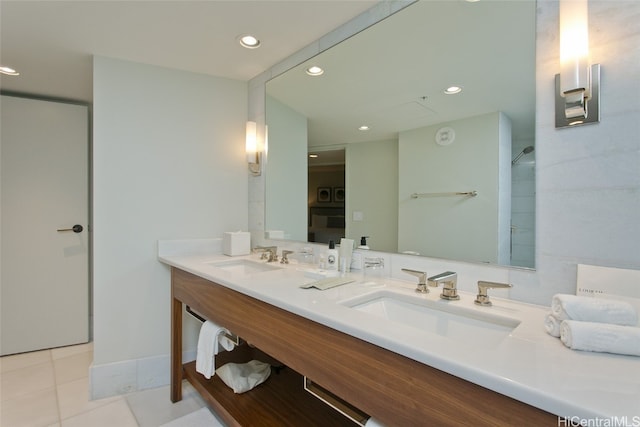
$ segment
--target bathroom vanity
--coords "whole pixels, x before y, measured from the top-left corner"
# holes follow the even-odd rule
[[[186,377],[229,425],[353,425],[349,421],[309,395],[303,388],[302,374],[352,405],[389,426],[458,425],[465,420],[473,420],[474,425],[503,426],[522,425],[525,421],[534,425],[555,425],[557,417],[533,407],[338,331],[227,288],[219,284],[173,267],[172,275],[172,401],[181,400],[181,379]],[[236,396],[215,376],[209,381],[195,371],[194,362],[182,366],[182,304],[186,304],[208,319],[228,329],[286,366],[280,373],[273,373],[264,386],[271,389],[259,395],[255,390]],[[226,355],[216,362],[234,360],[233,355]],[[239,362],[245,362],[246,356],[238,354]]]
[[[350,420],[304,389],[305,379],[315,385],[343,410],[362,423],[370,416],[389,426],[454,425],[464,424],[500,426],[526,425],[557,426],[559,416],[584,419],[632,415],[640,394],[640,358],[571,351],[544,332],[543,323],[546,308],[495,298],[492,308],[474,307],[472,294],[462,292],[460,301],[441,302],[436,291],[416,297],[414,283],[388,279],[382,284],[365,283],[357,272],[354,283],[326,290],[301,289],[299,285],[312,281],[294,266],[266,265],[256,270],[257,257],[211,256],[160,256],[161,261],[171,266],[172,333],[171,400],[181,400],[181,381],[186,378],[229,426],[253,425],[355,425]],[[182,364],[182,318],[184,305],[210,320],[228,329],[248,343],[216,356],[216,366],[229,362],[241,363],[256,358],[276,367],[267,381],[249,392],[237,396],[216,375],[208,381],[195,371],[195,362]],[[443,336],[442,331],[429,330],[427,324],[407,325],[359,310],[362,301],[380,294],[393,298],[423,299],[426,307],[446,305],[440,320],[456,312],[475,313],[459,336]],[[517,319],[495,338],[471,332],[486,316],[493,316],[497,319]],[[604,377],[608,388],[617,387],[617,393],[602,392]]]

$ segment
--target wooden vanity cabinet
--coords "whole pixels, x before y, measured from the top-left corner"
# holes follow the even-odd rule
[[[356,425],[302,389],[302,376],[306,376],[314,382],[390,427],[466,425],[481,426],[557,426],[556,416],[436,369],[230,289],[176,268],[172,268],[172,322],[171,401],[181,401],[181,380],[187,378],[228,425],[235,426],[319,426]],[[274,372],[265,383],[244,394],[236,395],[215,376],[209,381],[195,371],[194,362],[182,365],[182,304],[188,305],[210,320],[225,327],[287,367],[278,374]],[[221,357],[221,362],[233,359],[235,351]],[[251,355],[237,356],[248,359]]]

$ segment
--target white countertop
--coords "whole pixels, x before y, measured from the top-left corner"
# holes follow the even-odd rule
[[[628,425],[640,425],[640,357],[576,351],[566,348],[560,340],[545,333],[543,322],[549,308],[492,297],[493,307],[480,307],[473,304],[476,295],[460,291],[461,300],[447,302],[439,299],[440,290],[433,288],[431,292],[419,297],[477,311],[481,314],[490,312],[503,317],[516,319],[521,322],[512,332],[498,343],[471,343],[461,340],[454,340],[421,330],[419,325],[407,326],[350,308],[339,302],[382,289],[398,294],[416,295],[414,282],[385,279],[380,283],[367,282],[360,272],[350,273],[357,282],[322,291],[315,289],[299,289],[300,285],[315,280],[304,276],[302,264],[276,265],[283,268],[251,274],[237,273],[216,267],[210,263],[243,259],[258,260],[258,256],[230,257],[223,255],[202,255],[184,256],[169,254],[159,257],[161,262],[223,285],[229,288],[428,365],[544,410],[576,421],[625,417]]]

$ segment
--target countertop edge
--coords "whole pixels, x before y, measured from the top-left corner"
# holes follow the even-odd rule
[[[640,410],[637,415],[630,413],[616,414],[592,408],[575,396],[561,394],[543,386],[536,386],[515,380],[509,377],[497,374],[489,369],[482,369],[451,359],[437,351],[417,351],[401,340],[385,338],[384,331],[373,333],[365,328],[359,328],[342,319],[335,319],[322,314],[322,306],[329,303],[321,300],[317,305],[315,311],[306,307],[290,303],[267,293],[244,285],[231,276],[213,274],[200,266],[205,256],[180,256],[179,255],[158,256],[159,261],[167,265],[181,269],[277,307],[301,316],[399,354],[492,390],[504,395],[557,415],[569,419],[578,418],[582,420],[632,417],[640,423]],[[221,254],[211,254],[210,256],[219,260],[240,259],[237,257],[226,257]],[[297,278],[304,278],[301,272]]]

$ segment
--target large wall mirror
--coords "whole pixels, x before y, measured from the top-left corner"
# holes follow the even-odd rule
[[[534,267],[535,205],[535,0],[501,1],[419,1],[269,81],[266,86],[266,118],[268,129],[268,156],[266,172],[265,228],[271,237],[302,241],[328,242],[344,236],[358,241],[367,235],[370,249],[493,264]],[[323,73],[312,77],[309,67],[322,67]]]

